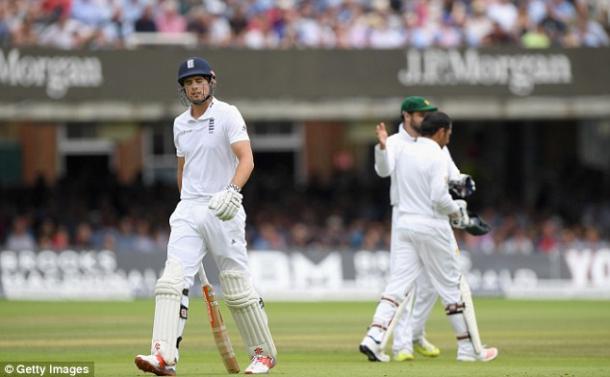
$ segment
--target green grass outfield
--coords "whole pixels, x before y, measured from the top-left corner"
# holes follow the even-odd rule
[[[455,361],[455,342],[447,320],[438,303],[428,324],[428,338],[442,349],[441,356],[435,359],[417,358],[412,362],[371,363],[357,351],[358,345],[372,316],[376,303],[266,303],[279,355],[279,364],[271,373],[282,376],[382,376],[486,376],[501,377],[524,376],[582,377],[610,376],[610,301],[514,301],[495,299],[478,299],[476,303],[483,341],[500,349],[499,358],[490,363],[459,363]],[[16,302],[0,301],[0,361],[94,361],[96,377],[142,376],[133,363],[134,354],[148,352],[154,305],[152,300],[131,302]],[[179,376],[222,376],[226,374],[212,339],[203,305],[199,299],[191,299],[190,315],[181,349],[181,360],[178,370]],[[227,310],[222,308],[242,369],[248,364],[241,340]]]

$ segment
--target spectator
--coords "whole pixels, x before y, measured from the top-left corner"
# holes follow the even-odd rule
[[[210,21],[208,16],[203,7],[194,7],[190,12],[187,18],[188,22],[186,28],[188,32],[194,33],[197,37],[198,42],[203,45],[209,44],[209,37]]]
[[[521,38],[521,44],[526,48],[547,48],[551,46],[551,40],[545,32],[542,24],[538,24],[533,28],[529,29]]]
[[[225,47],[230,45],[232,36],[230,23],[229,23],[228,19],[219,14],[212,14],[209,21],[209,43],[215,46]]]
[[[17,251],[26,250],[34,250],[37,248],[35,239],[32,234],[32,230],[30,229],[29,222],[28,218],[23,216],[19,216],[14,219],[13,223],[12,230],[8,235],[6,243],[6,247],[11,250]]]
[[[159,32],[170,33],[182,33],[186,31],[187,23],[185,17],[178,13],[178,5],[175,0],[167,0],[162,3],[160,14],[155,18],[156,27]]]
[[[1,2],[0,7],[0,46],[4,47],[9,45],[11,38],[11,33],[8,22],[7,16],[7,12],[5,4]]]
[[[116,238],[113,232],[106,232],[103,236],[101,247],[104,250],[111,250],[113,251],[117,249],[116,246]]]
[[[40,225],[38,233],[38,244],[40,248],[52,248],[52,240],[55,234],[56,230],[56,226],[54,222],[49,218],[45,218]]]
[[[556,14],[556,13],[549,3],[547,4],[547,8],[545,16],[541,21],[541,23],[544,28],[545,32],[552,40],[554,45],[561,45],[565,43],[564,36],[567,31],[567,26]]]
[[[467,19],[465,23],[465,38],[469,46],[477,47],[481,45],[484,38],[491,33],[493,26],[493,22],[486,16],[484,0],[476,0],[472,2],[473,16]]]
[[[0,43],[18,46],[42,45],[60,48],[123,48],[123,40],[135,32],[196,33],[199,45],[222,47],[275,48],[400,48],[404,46],[423,48],[432,46],[449,47],[492,45],[516,45],[520,43],[528,47],[543,47],[548,44],[567,47],[578,46],[595,47],[608,45],[607,30],[610,26],[608,6],[603,3],[565,0],[438,0],[388,1],[335,1],[317,0],[309,1],[275,0],[256,1],[142,0],[12,0],[0,2]],[[72,38],[64,36],[46,37],[47,32],[67,31],[78,34]],[[90,38],[81,41],[82,27]],[[535,25],[542,25],[542,31]]]
[[[537,249],[546,254],[552,253],[558,250],[558,241],[557,237],[558,233],[558,228],[557,224],[555,220],[550,219],[543,221],[541,229],[541,237],[537,245]]]
[[[83,47],[93,36],[94,29],[92,29],[82,24],[78,20],[61,15],[57,23],[51,24],[44,32],[40,39],[40,43],[45,46],[63,49],[71,49]]]
[[[142,219],[137,221],[136,228],[136,233],[133,240],[133,250],[138,252],[147,253],[154,252],[158,250],[162,250],[164,248],[158,248],[151,236],[150,231],[150,226],[148,221]]]
[[[577,19],[576,25],[573,28],[573,32],[575,36],[575,41],[574,46],[599,47],[609,46],[609,39],[608,35],[601,25],[596,21],[583,16],[582,16]]]
[[[332,215],[327,218],[322,237],[323,244],[331,248],[338,249],[342,249],[347,247],[347,243],[345,237],[346,232],[344,225],[343,220],[340,216],[336,215]]]
[[[55,250],[62,250],[67,248],[71,245],[69,233],[65,225],[59,225],[51,241],[52,247]]]
[[[124,33],[127,36],[135,31],[135,25],[137,21],[141,18],[145,8],[146,4],[146,0],[120,0],[119,7],[122,11],[122,14]]]
[[[123,217],[120,221],[118,230],[115,234],[114,241],[115,251],[133,251],[134,249],[135,236],[133,232],[133,223],[131,218],[127,217]]]
[[[483,38],[482,43],[483,46],[496,46],[509,45],[514,44],[516,40],[512,34],[503,29],[499,23],[494,22],[492,26],[492,31]]]
[[[84,25],[88,25],[94,28],[103,26],[110,21],[112,14],[112,9],[106,1],[102,0],[73,0],[72,5],[72,18]],[[64,20],[67,15],[66,11],[63,15]]]
[[[599,232],[597,228],[593,226],[589,226],[585,228],[584,233],[583,248],[587,248],[592,249],[598,248],[602,242]],[[607,244],[607,242],[603,242],[603,243]]]
[[[536,24],[540,24],[543,19],[547,16],[546,0],[531,0],[527,2],[527,11],[528,17],[531,23]]]
[[[455,48],[461,46],[463,41],[461,32],[452,24],[450,20],[446,20],[442,22],[440,27],[435,38],[435,45],[446,48]]]
[[[12,40],[12,44],[19,47],[31,47],[40,44],[40,30],[41,26],[37,24],[36,20],[38,19],[37,8],[29,8],[22,17],[16,16],[12,21],[12,30],[10,20],[6,19],[5,20],[7,27],[11,32],[10,40]],[[1,11],[0,14],[0,29],[2,29],[2,22]],[[2,9],[1,4],[0,9]]]
[[[229,18],[229,23],[233,37],[237,41],[239,45],[243,45],[243,37],[248,25],[248,18],[246,13],[246,9],[244,4],[239,4]]]
[[[518,227],[513,234],[504,241],[500,246],[501,250],[505,253],[510,254],[520,254],[527,255],[531,254],[535,252],[535,248],[530,236],[526,232],[524,228]]]
[[[141,15],[136,21],[133,29],[137,32],[157,32],[158,30],[154,18],[154,8],[149,4],[144,7]]]
[[[252,243],[252,247],[259,250],[263,249],[268,250],[285,250],[287,246],[284,236],[281,234],[273,224],[266,222],[261,225],[259,234],[255,238]]]
[[[518,12],[517,8],[511,0],[490,0],[491,4],[487,8],[487,15],[490,19],[493,22],[500,26],[503,31],[509,34],[513,33],[517,24]]]
[[[154,232],[153,236],[153,240],[155,245],[155,250],[165,250],[167,246],[169,239],[169,230],[165,227],[157,227]]]
[[[406,35],[399,27],[398,20],[394,18],[387,19],[379,15],[371,20],[371,25],[372,27],[369,36],[370,47],[380,49],[400,48],[406,43]]]
[[[90,249],[94,248],[93,237],[93,233],[90,225],[86,222],[82,222],[77,225],[73,244],[76,248],[81,249]]]
[[[172,210],[163,203],[175,203],[175,189],[161,190],[137,186],[114,189],[108,192],[107,199],[92,201],[85,195],[72,195],[62,200],[61,213],[53,200],[41,202],[21,213],[40,213],[40,219],[31,221],[37,226],[30,227],[30,219],[24,216],[10,217],[12,198],[24,198],[29,204],[34,202],[27,196],[39,194],[23,194],[23,190],[13,193],[0,190],[5,206],[0,208],[1,224],[10,224],[10,231],[1,234],[8,250],[17,244],[29,249],[43,248],[59,250],[68,248],[105,249],[120,251],[163,252],[167,244],[167,226],[164,222],[153,227],[149,219],[159,219],[169,216]],[[370,203],[364,199],[371,190],[355,181],[345,185],[338,181],[345,179],[338,174],[335,181],[330,182],[331,191],[313,185],[303,192],[284,191],[274,196],[274,201],[260,200],[245,205],[252,207],[247,240],[258,249],[302,249],[337,250],[350,249],[387,250],[389,246],[389,214],[384,203]],[[536,219],[539,214],[495,206],[484,209],[479,213],[493,228],[486,236],[475,237],[458,230],[457,237],[460,248],[477,253],[494,253],[525,254],[541,252],[548,253],[569,249],[579,250],[606,247],[610,229],[610,204],[593,204],[583,207],[581,218],[571,219],[573,223],[584,224],[582,229],[578,226],[566,225],[558,218]],[[49,198],[57,197],[57,193],[74,192],[72,186],[79,187],[80,183],[73,181],[50,188]],[[77,223],[72,239],[66,224]],[[57,225],[53,218],[61,218],[66,223]],[[258,197],[246,193],[246,201]],[[132,194],[136,188],[139,194],[136,198]],[[257,190],[255,180],[251,189]],[[94,202],[96,207],[87,207]]]
[[[574,249],[579,250],[583,249],[583,243],[578,239],[577,232],[572,228],[564,228],[561,233],[561,237],[560,241],[561,249],[565,250],[569,250]]]
[[[304,224],[299,222],[293,225],[290,230],[290,239],[289,244],[293,247],[299,249],[306,249],[310,245],[312,240],[312,236],[309,228]]]
[[[70,15],[72,10],[72,0],[43,0],[41,5],[41,9],[47,17],[47,22],[53,22],[57,20],[61,17],[66,17]]]
[[[367,229],[365,233],[362,246],[361,245],[362,249],[367,250],[373,251],[378,250],[389,250],[389,245],[384,244],[384,234],[382,225],[379,223],[375,224],[371,224]]]
[[[576,10],[574,6],[571,1],[565,0],[548,0],[547,3],[552,10],[552,12],[559,20],[565,24],[569,24],[571,20],[575,19],[576,14]]]

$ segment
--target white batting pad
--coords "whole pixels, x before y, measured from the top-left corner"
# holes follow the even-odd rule
[[[175,365],[177,358],[177,341],[179,334],[179,320],[182,291],[184,284],[184,275],[181,263],[173,259],[168,259],[162,276],[158,279],[155,289],[156,304],[153,331],[151,351],[152,355],[158,353],[163,357],[167,365]]]
[[[479,354],[481,353],[483,349],[479,333],[471,292],[470,288],[464,276],[461,276],[460,281],[460,291],[464,308],[463,313],[473,347],[476,353]]]
[[[238,271],[224,271],[220,273],[219,278],[224,295],[224,299],[233,316],[239,331],[247,346],[249,355],[253,356],[258,355],[276,356],[276,349],[268,326],[268,322],[266,314],[261,306],[260,298],[254,289],[247,275]]]

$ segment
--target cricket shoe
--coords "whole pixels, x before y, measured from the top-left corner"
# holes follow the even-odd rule
[[[253,357],[250,365],[245,369],[244,374],[268,374],[270,369],[274,367],[276,363],[274,358],[270,356],[259,355]]]
[[[409,350],[401,350],[401,351],[394,353],[393,357],[394,361],[402,362],[403,361],[409,361],[414,360],[415,357],[414,357],[413,353],[408,351]]]
[[[468,347],[458,347],[458,351],[457,360],[459,361],[472,362],[476,361],[487,362],[495,359],[498,355],[498,349],[494,347],[483,347],[483,350],[478,354],[473,350],[472,346]]]
[[[413,342],[414,350],[418,353],[424,356],[429,357],[437,357],[440,353],[440,349],[426,339],[422,337],[422,338],[418,340]]]
[[[152,373],[158,376],[176,376],[176,370],[174,366],[167,366],[164,360],[161,355],[155,354],[157,355],[137,355],[135,359],[135,363],[138,368],[142,371]]]
[[[374,361],[383,362],[390,362],[390,357],[384,353],[380,346],[380,342],[376,341],[373,337],[367,334],[362,341],[359,346],[360,352],[366,355],[369,361],[376,362]]]

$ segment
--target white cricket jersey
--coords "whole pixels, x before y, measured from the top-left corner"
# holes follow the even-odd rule
[[[396,185],[396,181],[395,162],[394,157],[396,145],[401,141],[413,143],[418,139],[409,135],[404,128],[403,124],[401,122],[398,132],[388,137],[385,151],[380,149],[378,144],[375,148],[375,169],[378,175],[382,177],[390,176],[391,180],[390,187],[390,205],[395,206],[398,202],[398,193]],[[461,173],[454,162],[449,151],[448,147],[445,146],[442,150],[448,163],[448,170],[449,180],[458,180]]]
[[[448,191],[448,162],[439,144],[429,138],[419,137],[416,142],[409,142],[401,141],[395,150],[396,160],[395,164],[397,189],[399,193],[397,206],[400,216],[414,216],[431,219],[448,220],[448,214],[458,211],[459,209],[452,199]]]
[[[234,175],[238,161],[231,148],[232,143],[249,139],[245,122],[240,112],[236,107],[217,99],[213,98],[205,113],[198,120],[192,117],[190,107],[183,113],[175,118],[173,129],[177,157],[185,157],[185,162],[182,179],[181,199],[192,199],[211,195],[224,189],[230,183]]]

